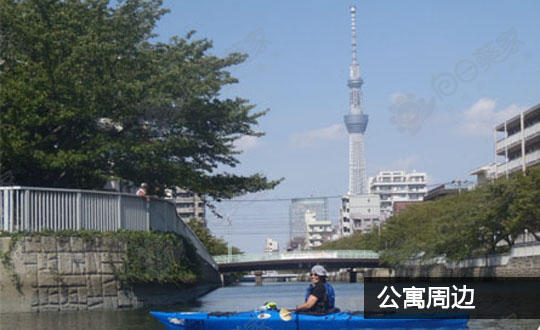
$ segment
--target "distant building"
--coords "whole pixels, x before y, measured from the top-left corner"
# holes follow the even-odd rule
[[[177,213],[181,217],[184,222],[186,222],[193,218],[195,219],[205,226],[206,226],[205,211],[205,201],[203,197],[196,193],[181,188],[177,188],[173,190],[169,189],[166,190],[166,196],[165,198],[173,201],[175,205]]]
[[[420,201],[395,201],[393,204],[393,211],[392,215],[397,215],[402,212],[406,210],[409,206],[420,203]]]
[[[309,249],[315,247],[320,246],[322,243],[330,240],[332,236],[332,226],[331,221],[323,220],[317,220],[314,212],[307,210],[305,214],[306,233],[305,240],[305,247]]]
[[[367,194],[363,195],[347,195],[342,197],[342,206],[340,212],[340,225],[341,237],[346,237],[355,232],[359,232],[363,233],[371,231],[374,227],[379,227],[381,222],[380,219],[381,214],[380,209],[380,203],[381,201],[379,195],[373,194]]]
[[[289,210],[289,248],[295,249],[303,247],[303,242],[305,242],[306,231],[305,212],[308,210],[316,214],[316,220],[328,220],[328,198],[296,198],[291,200],[291,204]]]
[[[289,242],[289,244],[287,248],[287,251],[303,250],[305,246],[305,237],[293,237]]]
[[[494,162],[483,166],[469,172],[470,175],[476,175],[477,179],[476,180],[476,184],[478,185],[482,185],[486,183],[494,180],[497,176],[497,163]]]
[[[267,238],[266,240],[266,244],[264,250],[265,253],[268,253],[279,252],[279,246],[278,242],[270,238]]]
[[[462,191],[470,190],[474,188],[474,183],[467,181],[462,181],[456,180],[451,182],[438,185],[429,190],[427,194],[424,197],[424,201],[431,201],[439,199],[448,195],[458,194]]]
[[[404,170],[398,171],[381,171],[377,176],[369,178],[370,193],[379,195],[381,201],[380,206],[382,222],[393,215],[394,205],[397,202],[417,202],[422,201],[427,192],[426,183],[427,185],[427,173],[419,172],[408,173]]]
[[[480,185],[486,182],[502,176],[508,176],[519,171],[524,171],[528,168],[540,164],[540,104],[539,104],[497,125],[494,131],[495,154],[496,162],[481,167],[470,172],[471,175],[476,175],[478,184]]]

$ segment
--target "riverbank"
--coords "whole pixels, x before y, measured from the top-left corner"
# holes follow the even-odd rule
[[[182,237],[172,233],[144,232],[140,231],[98,232],[75,232],[38,233],[28,234],[4,234],[0,239],[0,313],[17,312],[34,312],[101,309],[126,309],[185,303],[203,295],[220,286],[220,278],[217,269],[202,258],[190,242]]]

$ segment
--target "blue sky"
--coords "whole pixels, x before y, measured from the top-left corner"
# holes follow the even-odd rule
[[[348,69],[351,59],[349,5],[357,5],[358,59],[363,80],[363,109],[370,117],[365,140],[368,176],[383,170],[414,170],[427,172],[431,183],[444,183],[455,179],[472,180],[468,171],[494,160],[492,126],[515,113],[540,102],[540,23],[537,17],[540,7],[539,1],[499,1],[495,2],[447,1],[246,1],[168,1],[164,5],[172,11],[160,21],[156,30],[161,41],[196,29],[195,37],[211,39],[214,45],[213,53],[219,55],[234,51],[247,52],[250,56],[246,63],[232,69],[240,83],[223,90],[223,96],[239,96],[249,99],[259,110],[270,109],[270,113],[261,119],[259,129],[267,133],[260,139],[244,139],[237,145],[245,151],[240,157],[242,164],[231,171],[244,174],[260,172],[272,178],[284,177],[285,181],[275,190],[243,197],[252,200],[313,196],[336,196],[346,193],[348,182],[348,140],[341,120],[348,111]],[[284,245],[288,236],[288,201],[224,202],[217,209],[232,220],[232,243],[249,252],[261,252],[267,235]],[[209,226],[219,236],[227,238],[225,221],[209,216]],[[337,199],[331,199],[330,220],[337,221],[338,212]]]

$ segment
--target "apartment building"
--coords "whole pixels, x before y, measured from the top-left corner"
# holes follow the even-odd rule
[[[342,197],[342,205],[340,211],[340,225],[339,223],[341,237],[346,237],[355,232],[360,232],[362,233],[371,231],[374,227],[379,227],[381,222],[380,205],[381,201],[379,195],[375,194],[367,194],[363,195],[346,195]]]
[[[404,170],[398,171],[380,171],[377,176],[369,178],[369,185],[370,193],[380,196],[380,205],[381,221],[384,221],[394,214],[394,204],[397,202],[417,202],[422,201],[427,192],[427,174],[422,172],[416,172],[408,173]]]
[[[499,124],[495,128],[495,151],[496,157],[503,160],[496,165],[496,177],[506,176],[518,171],[524,171],[529,167],[540,164],[540,104],[539,104]]]
[[[206,227],[205,210],[205,201],[203,197],[196,193],[180,188],[176,188],[174,191],[169,188],[166,192],[166,199],[169,199],[173,201],[176,207],[176,210],[179,216],[186,222],[193,218],[201,223]]]
[[[316,213],[306,209],[305,216],[305,223],[306,229],[305,244],[304,246],[309,249],[315,247],[320,246],[324,242],[329,241],[331,238],[333,233],[331,221],[325,220],[317,220]]]
[[[278,242],[268,237],[266,240],[266,242],[264,250],[265,253],[270,253],[279,252],[279,246]]]
[[[310,197],[308,198],[296,198],[292,199],[289,209],[289,243],[288,245],[291,250],[304,248],[306,234],[305,215],[308,210],[314,213],[317,220],[328,220],[328,198],[323,198]]]

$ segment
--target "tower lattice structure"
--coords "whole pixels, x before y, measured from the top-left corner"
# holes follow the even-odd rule
[[[362,94],[361,89],[363,82],[360,76],[360,69],[357,60],[356,23],[356,6],[350,6],[351,24],[352,62],[350,66],[350,73],[348,82],[348,86],[350,91],[349,110],[349,114],[344,116],[344,120],[349,136],[349,194],[354,195],[367,194],[366,163],[364,145],[364,135],[368,122],[368,115],[364,114],[362,109],[361,98]]]

